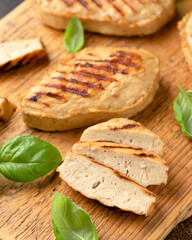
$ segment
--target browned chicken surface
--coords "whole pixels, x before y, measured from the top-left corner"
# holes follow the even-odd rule
[[[85,29],[89,31],[98,32],[103,34],[118,35],[127,35],[125,36],[150,34],[155,32],[158,30],[170,20],[174,13],[175,7],[175,0],[48,0],[39,0],[40,13],[43,22],[48,25],[58,29],[65,29],[69,18],[76,16],[82,20]]]
[[[44,130],[63,130],[85,126],[98,122],[109,119],[116,116],[133,116],[143,109],[151,102],[158,87],[159,75],[159,64],[157,58],[145,50],[140,50],[124,48],[116,48],[98,47],[97,49],[93,48],[88,48],[75,55],[68,61],[56,65],[54,70],[45,75],[40,83],[32,88],[22,102],[21,106],[25,121],[32,127],[38,128]]]
[[[35,59],[40,59],[46,56],[46,52],[44,47],[40,40],[36,38],[35,39],[23,40],[0,42],[0,72],[6,71],[11,69],[12,68],[18,67],[28,63]]]

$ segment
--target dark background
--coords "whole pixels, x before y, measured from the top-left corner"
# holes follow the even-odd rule
[[[0,0],[0,18],[2,18],[4,16],[13,9],[20,3],[24,0]]]
[[[192,218],[189,218],[189,219],[180,224],[170,233],[166,239],[167,240],[192,240]],[[24,0],[0,0],[0,19],[13,9]]]

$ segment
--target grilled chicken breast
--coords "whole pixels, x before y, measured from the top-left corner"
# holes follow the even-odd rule
[[[191,71],[192,71],[192,12],[191,12],[188,14],[180,21],[178,26],[179,26],[180,33],[182,44],[182,48],[187,62]]]
[[[130,179],[126,176],[121,174],[116,171],[96,162],[92,159],[84,156],[73,153],[68,153],[63,164],[58,168],[59,173],[61,178],[65,181],[73,188],[89,198],[95,199],[108,206],[113,207],[117,207],[123,210],[127,211],[131,211],[137,214],[145,214],[146,216],[150,215],[151,211],[153,210],[156,199],[156,195],[139,185]]]
[[[49,1],[45,0],[39,0],[41,20],[47,25],[57,29],[65,29],[69,19],[73,16],[77,16],[82,22],[86,30],[110,35],[122,35],[126,36],[151,34],[157,31],[170,20],[174,13],[175,5],[175,0],[103,0],[53,0]]]
[[[0,42],[0,71],[6,71],[14,67],[17,67],[25,64],[30,62],[31,61],[35,58],[39,59],[43,58],[46,54],[46,52],[40,40],[36,38],[36,39],[25,40],[21,40],[6,42]]]
[[[15,111],[16,110],[16,106],[13,104],[9,102],[7,98],[2,98],[1,96],[0,101],[0,128],[4,126],[9,120]]]
[[[124,48],[96,47],[98,48],[87,48],[75,55],[75,57],[68,61],[55,66],[54,70],[44,76],[40,83],[32,88],[22,102],[21,107],[25,122],[31,127],[47,131],[59,131],[82,127],[107,120],[114,117],[131,117],[141,111],[149,105],[153,99],[159,84],[159,66],[158,59],[148,52],[144,50],[140,50]]]
[[[146,150],[154,152],[162,156],[163,154],[163,143],[161,139],[157,135],[146,128],[140,123],[126,118],[116,118],[90,127],[85,130],[82,135],[80,141],[98,141],[96,140],[111,141],[117,143],[125,144],[146,149]]]
[[[98,162],[116,170],[132,179],[141,185],[145,187],[152,185],[158,185],[167,183],[168,173],[168,166],[166,162],[158,155],[152,152],[147,151],[141,148],[135,147],[129,145],[112,143],[113,142],[97,141],[90,141],[88,142],[79,142],[74,145],[72,149],[74,153],[77,153],[91,158]]]

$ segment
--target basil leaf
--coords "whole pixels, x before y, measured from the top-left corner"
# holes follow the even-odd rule
[[[69,21],[69,22],[66,29],[64,39],[64,45],[66,49],[69,53],[74,53],[79,51],[83,48],[85,40],[84,39],[84,30],[81,21],[76,17],[72,17]]]
[[[40,139],[30,135],[31,136],[19,136],[8,140],[0,149],[0,172],[7,178],[14,181],[23,182],[27,182],[32,181],[36,179],[45,175],[55,169],[60,163],[62,158],[60,152],[53,146],[49,143]]]
[[[79,207],[73,202],[62,194],[57,192],[56,192],[53,198],[51,207],[52,217],[53,230],[57,240],[98,240],[98,236],[96,230],[92,221],[90,217],[83,209]]]
[[[191,139],[192,139],[192,91],[185,92],[179,84],[178,86],[180,93],[173,105],[173,108],[175,113],[175,117],[182,129],[183,134]]]
[[[58,230],[52,218],[52,221],[53,231],[56,237],[56,240],[63,240],[64,239]]]

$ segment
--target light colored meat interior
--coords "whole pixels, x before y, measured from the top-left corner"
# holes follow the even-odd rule
[[[143,148],[149,151],[152,151],[162,156],[163,154],[163,143],[161,139],[155,134],[146,128],[141,124],[132,120],[124,118],[119,118],[115,119],[112,119],[106,122],[95,125],[86,129],[82,135],[80,140],[82,141],[101,140],[107,141],[111,141],[116,143],[125,144],[132,146]]]
[[[106,167],[96,163],[87,157],[72,153],[69,153],[66,158],[63,164],[59,168],[61,178],[65,180],[69,185],[89,198],[95,199],[108,206],[113,207],[117,207],[123,210],[130,211],[139,214],[145,214],[147,217],[153,209],[153,206],[156,200],[156,195],[140,186],[131,180]]]
[[[73,152],[84,155],[88,157],[92,158],[96,161],[112,168],[116,170],[129,177],[141,185],[145,187],[152,185],[158,185],[167,183],[168,173],[167,174],[168,168],[167,163],[158,155],[139,148],[135,148],[128,145],[109,143],[111,142],[78,142],[73,147]]]

